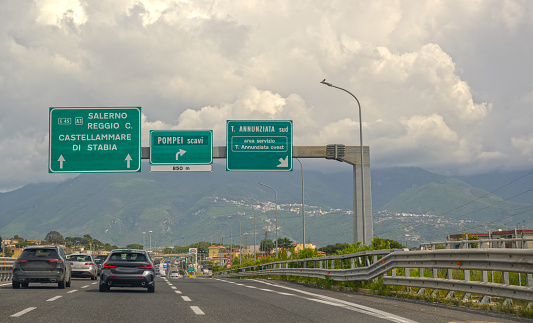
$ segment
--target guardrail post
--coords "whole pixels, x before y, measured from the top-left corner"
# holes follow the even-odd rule
[[[533,278],[531,273],[528,273],[526,277],[526,281],[527,287],[533,287]]]
[[[318,264],[319,262],[319,268],[322,269],[323,267],[323,261],[319,261]]]
[[[351,269],[355,268],[355,258],[351,258],[350,261],[350,268],[353,268]]]
[[[505,272],[501,273],[503,274],[503,283],[507,285],[509,285],[509,272]]]

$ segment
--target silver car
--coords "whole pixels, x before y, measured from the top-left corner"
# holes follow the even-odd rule
[[[68,259],[71,265],[72,273],[72,277],[92,278],[90,280],[96,280],[98,276],[98,267],[91,254],[85,253],[75,253],[68,256]]]

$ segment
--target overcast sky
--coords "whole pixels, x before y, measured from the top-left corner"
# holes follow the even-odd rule
[[[149,129],[214,129],[214,145],[225,145],[225,120],[250,119],[294,120],[294,145],[359,144],[359,120],[355,100],[346,93],[318,83],[323,79],[356,94],[362,106],[364,144],[370,146],[372,167],[415,166],[443,174],[463,174],[530,169],[533,161],[533,40],[533,1],[466,1],[395,1],[223,0],[219,1],[95,0],[0,0],[0,192],[32,183],[65,179],[64,175],[48,174],[48,106],[142,106],[142,146],[149,146]]]

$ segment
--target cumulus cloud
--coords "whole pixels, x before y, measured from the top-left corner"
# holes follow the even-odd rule
[[[318,83],[323,79],[352,92],[361,102],[364,145],[370,145],[373,166],[415,165],[439,172],[470,172],[527,167],[531,160],[530,108],[533,86],[530,73],[523,72],[533,68],[530,58],[533,4],[526,1],[454,1],[428,2],[398,1],[324,1],[317,3],[305,1],[214,1],[128,0],[106,1],[66,0],[25,1],[13,2],[0,13],[0,96],[2,103],[0,125],[0,147],[4,165],[11,166],[0,171],[2,189],[51,178],[46,172],[47,152],[48,106],[143,106],[142,145],[148,147],[149,129],[214,129],[215,145],[224,145],[226,120],[245,119],[275,119],[294,120],[294,145],[359,144],[359,125],[358,106],[351,95]]]

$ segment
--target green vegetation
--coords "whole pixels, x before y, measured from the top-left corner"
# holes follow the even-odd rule
[[[49,231],[62,232],[64,236],[81,237],[88,234],[95,239],[115,245],[142,244],[144,232],[152,231],[152,246],[188,245],[199,240],[215,242],[230,231],[222,223],[232,227],[233,241],[237,241],[240,224],[243,233],[250,234],[254,231],[252,205],[256,206],[255,211],[257,233],[271,227],[275,212],[272,208],[261,207],[262,203],[273,202],[273,195],[259,186],[257,182],[274,183],[279,197],[278,203],[287,206],[278,210],[279,235],[300,242],[302,226],[300,208],[301,192],[299,172],[277,174],[226,172],[217,169],[211,173],[181,174],[177,176],[146,172],[131,174],[84,174],[61,183],[29,185],[18,190],[0,194],[0,233],[4,236],[18,233],[28,237],[42,239]],[[372,202],[375,212],[374,234],[403,242],[407,230],[418,235],[410,244],[441,240],[448,234],[460,231],[483,232],[499,227],[498,219],[533,226],[532,214],[524,211],[532,205],[510,203],[452,178],[430,173],[418,168],[391,168],[372,170]],[[345,173],[323,174],[316,172],[306,172],[306,238],[317,246],[353,241],[352,193],[352,178]],[[376,215],[381,211],[420,214],[445,214],[439,221],[431,222],[425,218],[400,218],[386,219]],[[471,201],[461,212],[444,212]],[[51,243],[61,242],[61,237],[53,236],[43,239]],[[475,222],[445,221],[449,218],[470,219]],[[491,227],[477,221],[494,222]],[[472,212],[488,206],[483,212]],[[505,218],[513,214],[518,214],[511,218]]]

